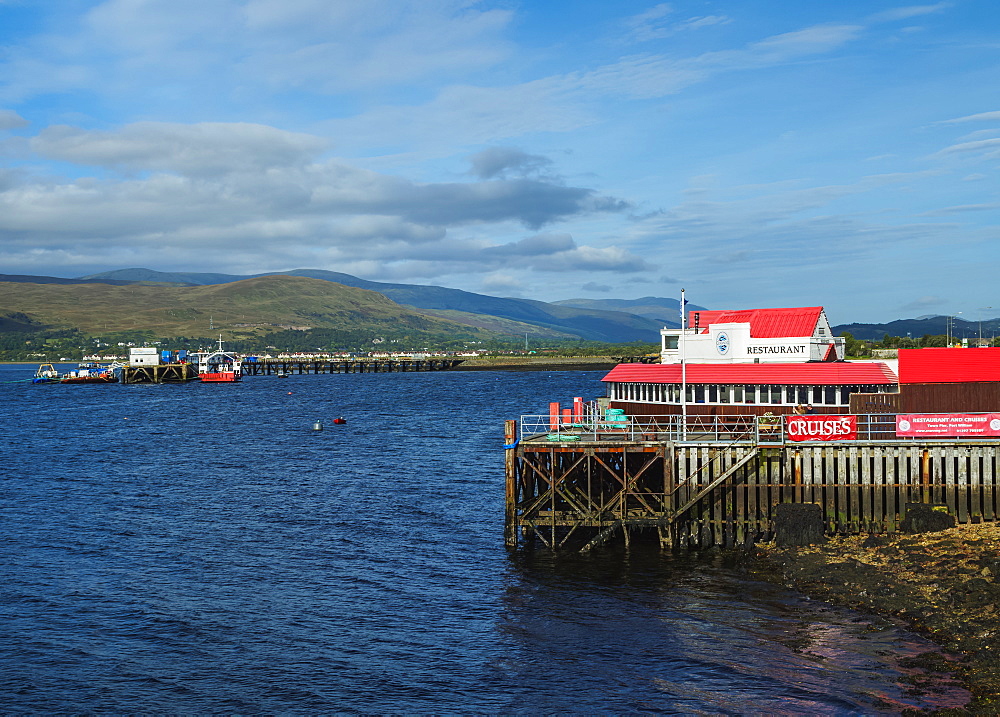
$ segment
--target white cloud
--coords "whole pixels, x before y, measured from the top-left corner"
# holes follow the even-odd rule
[[[626,18],[623,22],[632,39],[641,42],[664,37],[670,34],[672,30],[672,24],[666,21],[674,12],[673,6],[666,3],[661,3],[650,8],[642,13]]]
[[[938,296],[930,295],[920,297],[900,306],[898,310],[905,311],[921,311],[939,309],[949,303],[944,299]]]
[[[0,110],[0,131],[23,128],[31,124],[17,113],[11,110]]]
[[[111,265],[172,265],[171,252],[189,256],[192,249],[220,264],[211,268],[232,270],[229,261],[274,268],[275,260],[295,265],[368,264],[371,276],[391,272],[433,276],[449,271],[470,276],[515,265],[520,270],[642,271],[646,263],[622,249],[579,247],[568,234],[536,234],[508,243],[462,236],[463,227],[540,226],[571,217],[627,210],[627,203],[551,180],[514,178],[458,183],[420,183],[318,157],[328,144],[321,138],[248,123],[202,123],[191,125],[146,122],[132,124],[115,131],[92,131],[64,126],[47,128],[25,143],[42,156],[96,170],[99,176],[48,180],[23,171],[0,174],[0,237],[6,249],[27,252],[22,265],[42,257],[70,266],[103,261]],[[485,162],[490,174],[504,174],[507,169],[549,166],[544,157],[509,152]],[[226,259],[226,252],[201,252],[221,244],[239,246],[239,258]]]
[[[488,179],[513,177],[535,177],[551,175],[553,163],[551,159],[537,155],[531,155],[515,148],[505,147],[491,147],[477,153],[470,157],[471,174],[481,179]]]
[[[668,37],[680,31],[698,29],[711,26],[731,23],[732,19],[726,16],[718,15],[711,15],[690,17],[682,20],[674,18],[675,10],[670,4],[663,3],[655,6],[642,13],[626,18],[623,23],[627,30],[629,39],[638,42],[644,42]]]
[[[157,122],[142,122],[129,125],[115,132],[89,131],[67,126],[49,126],[30,142],[32,149],[48,158],[84,165],[133,170],[174,171],[190,176],[214,175],[304,165],[328,147],[329,141],[318,137],[289,132],[257,124],[241,123],[202,123],[187,125]]]
[[[400,143],[484,144],[494,144],[509,138],[541,132],[567,132],[598,123],[601,115],[596,106],[620,100],[646,100],[670,96],[719,74],[760,69],[832,51],[855,39],[863,28],[853,25],[821,25],[770,37],[739,50],[704,53],[681,61],[661,55],[630,56],[591,70],[556,75],[504,87],[447,86],[434,99],[413,106],[385,105],[349,118],[332,120],[321,125],[335,136],[349,136],[357,145],[373,144],[390,135]]]
[[[991,139],[959,143],[945,148],[936,153],[936,156],[941,156],[953,154],[981,154],[988,157],[996,157],[1000,151],[1000,137]]]
[[[491,294],[497,294],[503,296],[518,296],[525,290],[526,286],[522,280],[509,274],[492,274],[485,277],[480,283],[481,291]]]
[[[868,21],[875,22],[884,22],[909,19],[911,18],[930,14],[939,13],[952,7],[954,3],[948,2],[941,2],[929,5],[916,5],[893,8],[871,15]]]
[[[958,123],[984,121],[1000,121],[1000,111],[989,111],[942,121],[943,124]]]

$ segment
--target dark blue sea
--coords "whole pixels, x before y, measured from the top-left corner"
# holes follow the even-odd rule
[[[870,714],[964,702],[955,690],[913,695],[897,659],[934,648],[920,638],[755,580],[714,552],[673,557],[643,546],[556,557],[541,551],[510,554],[503,545],[503,420],[546,411],[549,401],[601,395],[600,372],[461,372],[255,377],[230,385],[31,385],[34,366],[0,366],[3,436],[0,446],[0,711],[7,713],[216,713],[261,714],[374,713],[551,713]]]

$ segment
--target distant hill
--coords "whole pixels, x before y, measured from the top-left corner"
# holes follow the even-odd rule
[[[429,320],[451,322],[447,325],[509,336],[528,334],[535,337],[572,338],[616,343],[637,341],[658,342],[660,327],[678,327],[679,299],[649,296],[636,299],[570,299],[550,303],[526,299],[496,297],[443,287],[370,281],[340,272],[302,269],[276,273],[245,275],[199,272],[162,272],[138,267],[95,274],[74,279],[20,275],[0,275],[0,282],[22,286],[16,294],[25,294],[25,285],[79,286],[96,285],[125,287],[160,286],[164,292],[171,288],[191,292],[200,287],[220,286],[269,277],[293,277],[311,279],[377,293],[408,310],[410,318],[421,316]],[[951,332],[957,339],[980,336],[980,322],[942,316],[922,316],[914,319],[900,319],[885,323],[850,323],[833,326],[834,333],[850,332],[857,339],[878,341],[887,334],[895,336],[945,335],[951,322]],[[286,325],[312,325],[308,319],[310,310],[289,297],[297,309],[275,322]],[[984,318],[981,325],[982,335],[992,337],[1000,334],[1000,318]],[[31,324],[65,325],[25,310]],[[21,311],[19,303],[11,303],[0,296],[0,313]],[[18,318],[0,322],[0,330],[16,330],[22,323]],[[330,306],[322,304],[315,313],[324,316],[338,313]],[[689,311],[707,310],[701,306],[688,303]],[[135,321],[128,328],[139,328],[143,322]],[[151,297],[168,295],[154,292]],[[282,312],[271,312],[273,318]]]
[[[946,316],[925,316],[914,319],[901,319],[882,324],[870,324],[860,323],[844,324],[832,327],[835,336],[848,331],[855,339],[880,341],[885,335],[918,338],[927,335],[945,335],[949,333],[956,338],[979,338],[980,321],[967,321]],[[983,319],[981,324],[983,337],[992,337],[1000,333],[1000,319]]]
[[[628,300],[620,299],[572,299],[553,302],[558,305],[593,310],[616,311],[625,312],[652,319],[661,324],[671,328],[679,328],[680,300],[674,298],[652,297],[644,297],[637,299]],[[706,308],[687,302],[689,311],[695,311],[706,310]]]
[[[286,276],[266,276],[229,283],[194,286],[153,286],[139,283],[126,285],[99,283],[71,284],[15,282],[0,282],[0,305],[10,321],[25,325],[37,323],[55,327],[72,327],[90,333],[130,330],[150,330],[161,336],[204,336],[211,333],[210,328],[234,333],[253,334],[288,328],[328,328],[372,331],[373,335],[402,332],[493,337],[493,333],[408,309],[375,292],[310,278]]]
[[[99,279],[79,278],[71,279],[55,277],[26,275],[14,275],[0,274],[0,282],[26,283],[49,284],[72,284],[99,283],[123,285],[135,283],[135,281],[129,280]]]
[[[662,321],[633,313],[599,308],[580,308],[531,300],[493,297],[445,287],[375,282],[342,273],[322,270],[294,270],[280,273],[254,275],[253,279],[265,276],[294,276],[318,279],[377,292],[400,304],[428,310],[461,312],[480,316],[471,320],[473,325],[489,323],[491,317],[528,325],[528,332],[538,335],[559,335],[589,340],[619,343],[637,341],[658,342]],[[88,280],[141,281],[146,282],[155,281],[194,285],[209,285],[243,280],[252,277],[190,272],[163,273],[145,269],[125,269],[82,277]]]

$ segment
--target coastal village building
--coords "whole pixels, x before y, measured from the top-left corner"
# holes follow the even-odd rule
[[[753,415],[789,413],[798,405],[811,404],[817,413],[846,413],[852,394],[898,393],[899,384],[895,373],[885,361],[845,361],[845,339],[834,336],[822,306],[790,308],[690,312],[684,329],[662,329],[661,364],[619,364],[605,378],[609,408],[622,409],[626,415],[670,415],[680,413],[718,415]]]
[[[845,338],[833,336],[829,322],[822,307],[803,307],[797,308],[691,312],[685,329],[661,329],[661,360],[662,364],[679,363],[682,358],[692,363],[745,363],[823,361],[837,361],[845,359]]]

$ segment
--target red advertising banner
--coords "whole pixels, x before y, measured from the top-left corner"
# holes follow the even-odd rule
[[[951,437],[974,436],[1000,436],[1000,413],[985,413],[983,414],[902,414],[896,416],[896,435],[903,437]]]
[[[786,437],[792,441],[824,441],[857,440],[857,416],[813,415],[793,415],[786,418]]]

